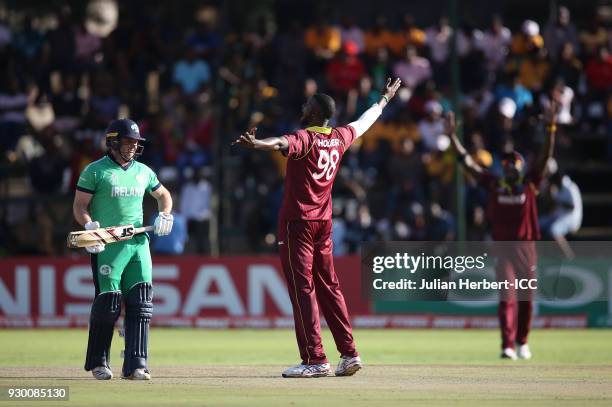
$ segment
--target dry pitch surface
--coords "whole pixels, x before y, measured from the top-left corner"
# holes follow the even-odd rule
[[[47,405],[90,406],[130,405],[151,406],[187,405],[198,406],[313,406],[331,405],[340,406],[461,405],[612,405],[612,330],[570,331],[536,331],[531,339],[535,360],[514,362],[497,360],[497,331],[375,331],[357,331],[356,336],[367,366],[351,378],[284,379],[279,376],[282,369],[295,360],[294,337],[291,331],[218,331],[154,329],[151,347],[151,370],[154,377],[151,382],[134,382],[116,379],[106,382],[95,381],[82,368],[82,355],[86,337],[85,330],[5,331],[0,334],[0,386],[69,386],[70,401],[51,402],[23,401],[16,403],[0,401],[0,405],[37,406]],[[117,357],[119,337],[113,350],[114,373],[118,375],[121,360]],[[328,353],[336,361],[330,336],[325,335]]]

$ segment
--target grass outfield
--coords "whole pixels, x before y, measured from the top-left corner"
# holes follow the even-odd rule
[[[410,403],[418,405],[474,405],[475,401],[487,405],[574,405],[579,404],[612,405],[612,330],[537,330],[531,335],[531,346],[535,356],[533,360],[512,362],[498,359],[498,331],[491,330],[356,330],[355,336],[366,367],[351,378],[283,379],[279,375],[285,367],[298,362],[293,331],[287,330],[199,330],[153,328],[151,335],[150,356],[151,382],[133,382],[116,379],[106,382],[95,381],[82,367],[87,335],[86,330],[6,330],[0,333],[0,386],[70,386],[70,402],[19,402],[18,406],[69,405],[73,406],[120,405],[166,406],[171,405],[217,406],[333,405],[338,406],[398,406]],[[115,376],[120,374],[120,339],[116,334],[112,357]],[[332,363],[337,363],[337,354],[327,331],[324,340]]]

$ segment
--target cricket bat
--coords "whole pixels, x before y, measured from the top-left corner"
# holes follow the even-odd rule
[[[108,244],[131,239],[134,235],[145,232],[149,232],[154,230],[153,226],[140,227],[136,228],[132,225],[124,225],[95,229],[70,232],[67,238],[67,244],[68,248],[83,248],[93,246],[99,244]]]

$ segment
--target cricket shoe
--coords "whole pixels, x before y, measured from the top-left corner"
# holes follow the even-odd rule
[[[501,357],[503,359],[517,360],[518,358],[515,350],[511,348],[504,348],[502,352]]]
[[[291,367],[287,369],[282,373],[282,377],[289,378],[305,378],[322,377],[326,376],[331,372],[331,368],[329,362],[324,364],[306,365],[302,364]]]
[[[522,344],[524,345],[520,345],[518,349],[518,357],[522,359],[528,360],[532,358],[532,354],[528,345],[529,344]]]
[[[123,379],[132,380],[151,380],[151,376],[150,373],[143,368],[138,368],[133,371],[131,375],[122,377]]]
[[[98,366],[93,369],[92,372],[93,377],[98,380],[109,380],[113,378],[113,374],[111,370],[108,368],[104,366]]]
[[[361,369],[363,365],[360,357],[358,356],[352,357],[342,356],[335,371],[335,376],[350,376],[354,375],[357,371]]]

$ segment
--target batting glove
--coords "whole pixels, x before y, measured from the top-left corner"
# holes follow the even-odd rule
[[[154,226],[154,233],[159,236],[164,236],[170,234],[173,224],[173,216],[174,215],[162,212],[159,212],[159,214],[155,221]]]
[[[96,254],[101,252],[105,250],[105,244],[100,244],[88,247],[85,248],[87,252],[91,253],[92,254]],[[100,226],[99,222],[95,221],[88,221],[84,226],[86,230],[94,230],[100,228]]]

